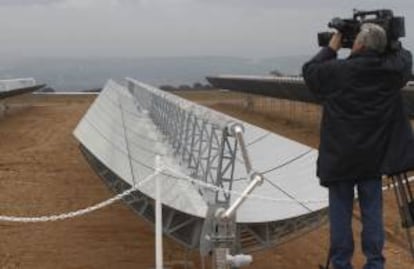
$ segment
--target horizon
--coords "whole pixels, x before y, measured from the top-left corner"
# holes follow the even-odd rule
[[[44,59],[38,58],[26,59],[0,63],[0,79],[7,79],[19,77],[33,77],[39,82],[44,83],[59,91],[96,88],[103,86],[109,78],[120,79],[128,76],[137,78],[155,86],[168,85],[176,86],[185,85],[191,85],[195,83],[206,83],[206,76],[225,74],[256,75],[267,75],[272,71],[277,70],[287,75],[299,75],[302,63],[310,57],[304,56],[289,56],[260,59],[254,59],[231,57],[186,57],[128,58],[80,58],[74,59],[54,58]]]

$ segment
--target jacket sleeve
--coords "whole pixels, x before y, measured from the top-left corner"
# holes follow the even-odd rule
[[[398,88],[400,89],[404,87],[410,79],[412,74],[412,56],[411,52],[403,48],[401,48],[398,50],[385,55],[385,63],[388,68],[395,72],[396,75],[398,75]]]
[[[337,60],[337,53],[329,47],[326,47],[321,49],[319,53],[314,56],[309,62],[305,63],[302,70],[304,79],[307,86],[318,98],[323,99],[334,93],[340,83],[340,76],[341,72],[340,67],[341,65],[339,60]]]

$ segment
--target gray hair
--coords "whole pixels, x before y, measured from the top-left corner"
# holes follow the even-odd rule
[[[355,42],[357,42],[362,45],[367,49],[371,49],[376,51],[380,53],[384,52],[387,45],[387,36],[385,30],[380,26],[376,24],[372,23],[366,23],[361,26],[360,31],[356,38]]]

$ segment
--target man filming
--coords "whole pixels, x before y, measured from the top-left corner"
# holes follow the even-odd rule
[[[321,100],[323,107],[317,173],[321,184],[329,189],[330,250],[331,263],[335,269],[352,269],[352,259],[354,248],[352,225],[352,217],[355,186],[357,191],[362,220],[362,249],[366,259],[365,269],[383,269],[385,261],[383,254],[384,232],[382,201],[382,175],[392,175],[414,169],[414,139],[408,117],[403,104],[401,88],[405,86],[411,75],[412,69],[412,57],[410,52],[402,48],[387,49],[387,33],[380,25],[372,23],[365,23],[361,26],[353,44],[351,55],[346,59],[337,59],[337,52],[341,47],[343,34],[339,33],[333,35],[327,47],[322,48],[318,54],[303,66],[303,75],[308,88]]]

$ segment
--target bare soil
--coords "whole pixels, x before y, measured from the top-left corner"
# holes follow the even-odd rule
[[[0,215],[33,216],[56,214],[86,207],[114,196],[89,166],[78,148],[78,143],[72,135],[73,129],[94,100],[94,96],[42,96],[27,95],[3,101],[8,106],[5,115],[0,117]],[[37,224],[24,224],[0,223],[0,268],[154,268],[154,235],[152,226],[140,218],[122,203],[118,203],[86,216],[61,222]],[[319,109],[315,107],[226,92],[212,91],[179,93],[186,97],[238,117],[306,144],[317,147],[318,142],[318,125]],[[304,236],[267,250],[254,253],[254,262],[249,268],[266,269],[275,268],[292,269],[315,268],[326,259],[329,228],[326,224]],[[400,228],[398,215],[392,191],[385,191],[385,215],[387,226],[387,239],[385,251],[388,269],[414,269],[414,261],[410,256],[404,238],[404,231]],[[167,268],[202,268],[197,252],[189,252],[168,238],[164,239],[164,255]],[[361,231],[358,219],[359,212],[355,210],[354,226],[357,250],[355,256],[355,268],[362,268],[363,260],[359,246],[358,236]]]

